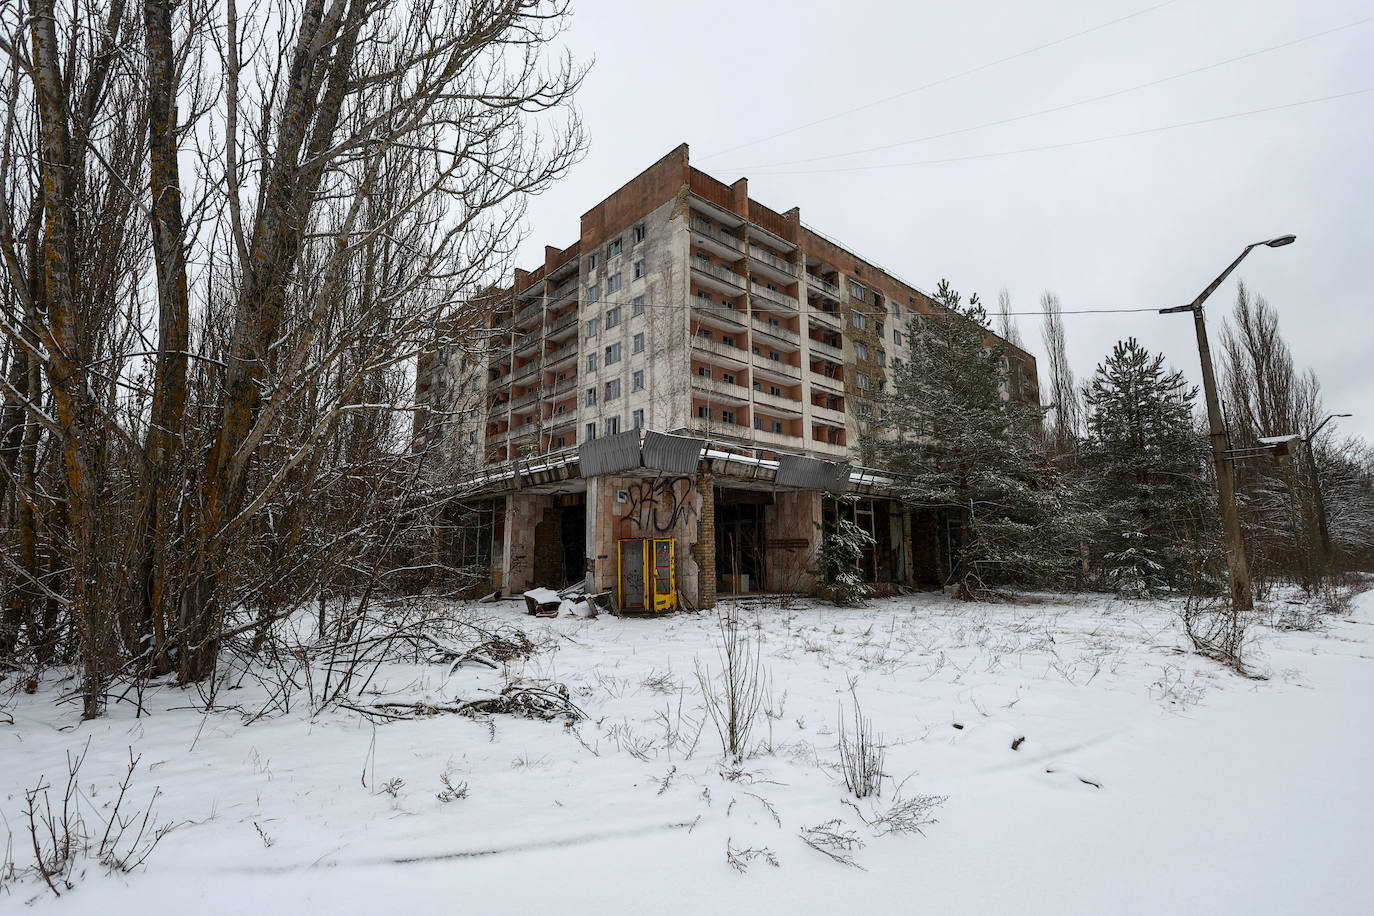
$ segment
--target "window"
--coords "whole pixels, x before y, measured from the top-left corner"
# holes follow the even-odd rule
[[[902,334],[899,330],[894,330],[894,344],[899,347],[902,345]]]
[[[633,246],[638,244],[644,240],[645,236],[645,228],[644,224],[640,224],[633,227],[631,231],[631,245]]]
[[[771,425],[773,433],[782,434],[784,431],[782,421],[774,420]]]
[[[754,428],[757,430],[764,430],[764,423],[762,418],[756,416],[754,419]]]
[[[620,397],[621,393],[621,383],[620,379],[615,379],[605,383],[605,400],[609,402]]]
[[[758,391],[763,391],[762,384],[759,380],[754,380],[752,384],[753,390]]]
[[[600,294],[598,285],[594,284],[587,288],[587,302],[592,303],[599,301]]]
[[[632,414],[632,428],[636,430],[642,429],[645,425],[644,420],[644,409],[635,409]]]
[[[587,357],[587,372],[595,372],[598,368],[598,354],[594,353],[590,353]]]
[[[875,321],[875,333],[880,339],[884,337],[885,333],[885,325],[883,321]]]
[[[632,376],[632,391],[641,391],[644,387],[644,370],[636,370]]]
[[[712,369],[708,366],[699,366],[697,372],[699,376],[708,379],[712,378]]]
[[[722,335],[722,343],[728,346],[734,346],[736,345],[734,337],[729,335]]]
[[[877,352],[877,361],[880,367],[886,368],[887,364],[887,360],[885,352],[881,350]]]
[[[736,424],[736,414],[732,411],[726,410],[722,410],[721,415],[721,420],[726,423],[732,424]]]
[[[592,318],[587,321],[587,329],[586,333],[588,338],[594,337],[598,335],[600,321],[596,318]]]
[[[645,345],[645,337],[642,332],[634,334],[632,341],[632,348],[634,353],[638,353],[643,352]]]
[[[880,294],[875,291],[873,295],[873,302],[876,308],[880,308],[884,305],[884,297]]]
[[[553,446],[556,448],[561,448],[566,446],[566,437],[562,436],[554,438]]]
[[[850,280],[850,297],[864,302],[866,296],[866,291],[865,287],[858,283]]]
[[[645,263],[643,259],[639,259],[634,262],[632,268],[632,279],[638,279],[645,277]]]
[[[757,345],[751,345],[751,352],[756,355],[762,355],[761,348]]]
[[[591,441],[596,439],[596,422],[591,422],[586,424],[585,431],[585,441]]]
[[[710,408],[705,405],[699,405],[697,408],[697,416],[700,418],[710,420]]]
[[[622,344],[616,343],[605,348],[605,363],[608,367],[620,361],[622,352]]]
[[[597,404],[597,388],[594,386],[586,389],[586,397],[585,402],[586,406],[593,406]]]
[[[868,357],[867,347],[864,343],[855,341],[855,350],[856,358],[860,360],[866,360]]]
[[[774,396],[782,397],[783,393],[782,390],[779,386],[775,385],[771,385],[769,393]]]
[[[645,310],[645,301],[644,296],[636,296],[632,301],[632,317],[635,317],[643,315]]]
[[[904,313],[903,308],[900,304],[894,302],[892,305],[892,314],[895,321],[902,321]]]
[[[871,378],[865,373],[860,372],[856,374],[856,384],[858,388],[865,391],[871,388]]]
[[[605,325],[608,330],[618,326],[621,322],[622,309],[617,306],[608,310],[605,314]]]
[[[599,265],[600,261],[599,253],[591,253],[588,258],[588,270],[596,270]]]
[[[728,384],[736,384],[736,376],[731,373],[722,373],[722,381]]]
[[[851,316],[851,321],[854,327],[858,329],[865,329],[867,326],[867,316],[858,312],[854,312]]]
[[[619,255],[622,250],[622,239],[617,238],[608,243],[606,253],[608,259]]]
[[[772,361],[780,361],[780,354],[776,351],[769,351],[769,359]]]
[[[524,419],[522,425],[529,425],[533,423],[534,419],[533,415],[527,415]]]
[[[703,303],[707,303],[708,304],[714,302],[709,292],[703,290],[699,290],[696,294],[697,298]]]
[[[706,339],[712,339],[712,333],[710,329],[703,327],[699,327],[697,333],[699,337]]]
[[[622,286],[622,274],[618,272],[607,278],[606,290],[608,295],[618,292]]]
[[[620,420],[619,416],[613,416],[606,419],[605,424],[607,435],[614,435],[620,433]]]
[[[770,317],[767,322],[769,326],[775,328],[780,327],[780,320],[774,317]]]

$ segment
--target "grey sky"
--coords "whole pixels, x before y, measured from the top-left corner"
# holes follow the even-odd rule
[[[1374,17],[1374,1],[1338,0],[1297,4],[1272,0],[1177,0],[1108,27],[855,113],[729,152],[743,144],[941,79],[1155,6],[1163,0],[1062,0],[1042,3],[756,2],[630,3],[580,0],[568,41],[576,55],[597,58],[579,99],[593,143],[589,155],[563,183],[533,203],[524,267],[542,261],[542,245],[574,241],[580,214],[681,141],[690,143],[693,164],[728,182],[747,175],[752,196],[779,211],[800,205],[803,221],[928,291],[943,277],[995,307],[999,287],[1008,286],[1014,310],[1036,310],[1042,290],[1057,291],[1066,309],[1170,306],[1191,300],[1248,242],[1291,232],[1300,240],[1290,248],[1255,250],[1236,275],[1275,305],[1298,364],[1318,370],[1329,409],[1356,413],[1342,428],[1374,440],[1374,329],[1368,267],[1374,252],[1374,92],[1287,109],[1058,149],[992,157],[985,154],[1075,142],[1233,114],[1374,87],[1374,21],[1104,101],[880,152],[791,165],[785,163],[940,134],[1103,95]],[[1070,358],[1081,380],[1120,338],[1131,334],[1197,379],[1199,361],[1186,315],[1067,316]],[[1234,278],[1208,302],[1213,341],[1236,296]],[[1040,355],[1039,318],[1019,319],[1029,348]]]

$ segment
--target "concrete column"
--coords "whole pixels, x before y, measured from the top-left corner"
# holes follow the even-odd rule
[[[698,536],[694,551],[699,570],[698,579],[698,606],[703,609],[715,608],[717,598],[716,541],[714,503],[714,473],[701,473],[697,480],[697,488],[701,498]]]

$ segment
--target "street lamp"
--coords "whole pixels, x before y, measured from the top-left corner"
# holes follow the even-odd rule
[[[1223,522],[1233,609],[1237,611],[1247,611],[1253,608],[1253,602],[1248,564],[1235,498],[1235,488],[1231,465],[1227,457],[1227,440],[1206,332],[1203,309],[1203,303],[1226,279],[1253,249],[1260,246],[1276,248],[1292,244],[1297,237],[1290,234],[1248,245],[1232,263],[1190,304],[1160,310],[1160,315],[1188,311],[1193,313],[1200,356],[1212,452],[1216,471]]]

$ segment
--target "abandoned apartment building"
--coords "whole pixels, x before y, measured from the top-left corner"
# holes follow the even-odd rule
[[[826,521],[841,511],[874,536],[864,575],[879,590],[941,584],[949,567],[952,534],[938,513],[910,511],[895,500],[880,470],[862,467],[857,448],[877,395],[905,350],[908,319],[940,308],[929,296],[804,225],[797,207],[781,214],[749,198],[746,178],[727,185],[692,167],[684,143],[582,215],[579,239],[565,248],[546,247],[542,266],[516,272],[511,287],[492,294],[485,326],[420,364],[416,400],[434,408],[419,430],[450,454],[462,499],[440,527],[441,563],[475,571],[476,585],[511,592],[583,582],[625,611],[714,606],[719,594],[813,590],[814,554]],[[1034,357],[1008,344],[1010,396],[1038,399]]]

